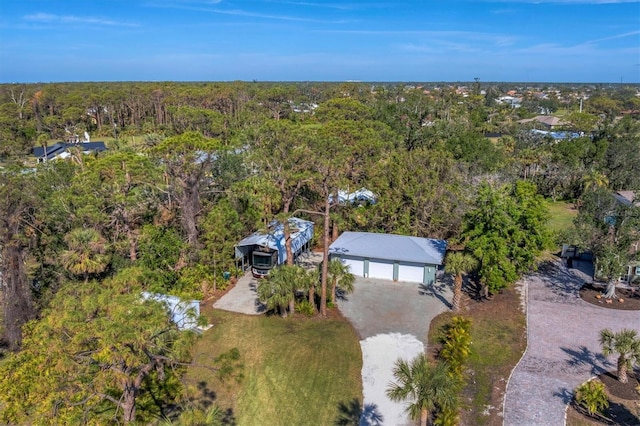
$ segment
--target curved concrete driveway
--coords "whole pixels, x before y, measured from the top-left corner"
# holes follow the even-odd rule
[[[568,270],[559,262],[555,262],[526,278],[528,328],[528,346],[525,354],[514,370],[507,386],[504,409],[504,426],[523,425],[563,425],[566,406],[571,400],[573,391],[579,384],[604,371],[615,370],[615,361],[613,357],[605,359],[601,354],[599,339],[600,330],[607,328],[618,331],[624,328],[640,329],[640,314],[636,311],[613,310],[588,304],[580,299],[578,291],[585,281],[591,281],[590,266],[582,262],[576,266],[582,270],[574,269]]]

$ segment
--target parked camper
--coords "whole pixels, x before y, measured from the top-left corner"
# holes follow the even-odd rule
[[[286,263],[287,257],[284,236],[284,227],[281,222],[273,221],[270,225],[267,232],[257,232],[239,242],[235,248],[236,258],[244,271],[249,266],[253,275],[258,278],[266,276],[272,268]],[[291,246],[294,259],[301,254],[310,250],[314,226],[313,222],[291,217],[288,221],[290,230]]]

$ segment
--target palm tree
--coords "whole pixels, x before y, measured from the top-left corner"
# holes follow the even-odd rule
[[[462,294],[462,290],[463,274],[467,274],[478,266],[478,261],[472,255],[458,252],[453,252],[447,256],[445,264],[445,271],[454,276],[454,287],[452,305],[452,310],[455,312],[459,311]]]
[[[612,354],[618,354],[617,369],[618,380],[622,383],[628,383],[627,371],[632,368],[634,364],[640,363],[640,339],[636,330],[628,329],[624,329],[616,334],[608,329],[602,329],[600,335],[600,343],[602,347],[602,351],[605,356]]]
[[[296,277],[298,266],[281,265],[281,266],[270,270],[268,276],[261,280],[257,287],[258,296],[260,301],[266,304],[268,310],[278,310],[284,319],[287,315],[287,305],[292,314],[295,308],[294,303],[295,297]]]
[[[582,181],[585,191],[590,190],[594,191],[600,188],[605,188],[609,185],[609,181],[606,175],[597,171],[592,169],[587,172],[582,178]]]
[[[351,274],[348,266],[344,264],[338,259],[334,259],[329,262],[328,270],[329,278],[332,284],[331,295],[331,299],[332,303],[336,304],[336,288],[340,287],[345,293],[349,293],[353,292],[355,280],[355,276]]]
[[[430,364],[425,354],[422,353],[409,362],[402,359],[397,359],[393,372],[397,382],[391,382],[385,394],[393,401],[410,401],[407,411],[412,420],[420,420],[420,426],[426,426],[434,411],[439,410],[447,412],[455,411],[458,404],[458,392],[460,388],[460,380],[451,376],[448,365],[442,362]]]
[[[82,276],[86,282],[91,274],[97,274],[103,272],[106,268],[109,262],[109,257],[106,253],[107,244],[105,239],[101,236],[99,232],[91,228],[76,228],[67,234],[64,239],[68,247],[61,255],[62,266],[73,275]]]
[[[318,291],[320,282],[320,271],[317,269],[312,269],[304,271],[304,269],[299,277],[299,281],[298,283],[297,290],[303,290],[307,295],[308,301],[312,308],[312,312],[315,314],[317,311],[317,307],[315,303],[315,295]]]

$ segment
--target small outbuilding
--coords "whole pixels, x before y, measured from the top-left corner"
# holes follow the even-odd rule
[[[153,293],[143,292],[141,297],[145,300],[153,300],[162,303],[166,308],[170,315],[172,320],[180,330],[196,330],[198,327],[198,319],[200,316],[200,302],[196,300],[183,300],[175,296]]]
[[[441,269],[446,251],[447,242],[443,240],[406,236],[402,235],[361,232],[345,232],[329,246],[330,259],[338,258],[350,268],[352,274],[358,277],[364,277],[406,282],[414,282],[432,285],[436,280],[437,271]]]

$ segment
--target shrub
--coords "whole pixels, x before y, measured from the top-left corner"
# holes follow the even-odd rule
[[[575,399],[578,404],[586,409],[590,415],[598,414],[602,414],[605,409],[609,406],[609,401],[605,391],[605,387],[603,383],[598,381],[592,380],[580,385],[576,390],[575,394]]]
[[[470,354],[471,338],[470,329],[471,331],[471,320],[460,316],[454,316],[451,323],[446,329],[443,339],[443,346],[439,354],[442,359],[449,364],[451,373],[458,378],[462,378],[463,368]]]
[[[296,307],[296,311],[306,316],[310,317],[314,315],[314,307],[307,299],[297,302]]]

